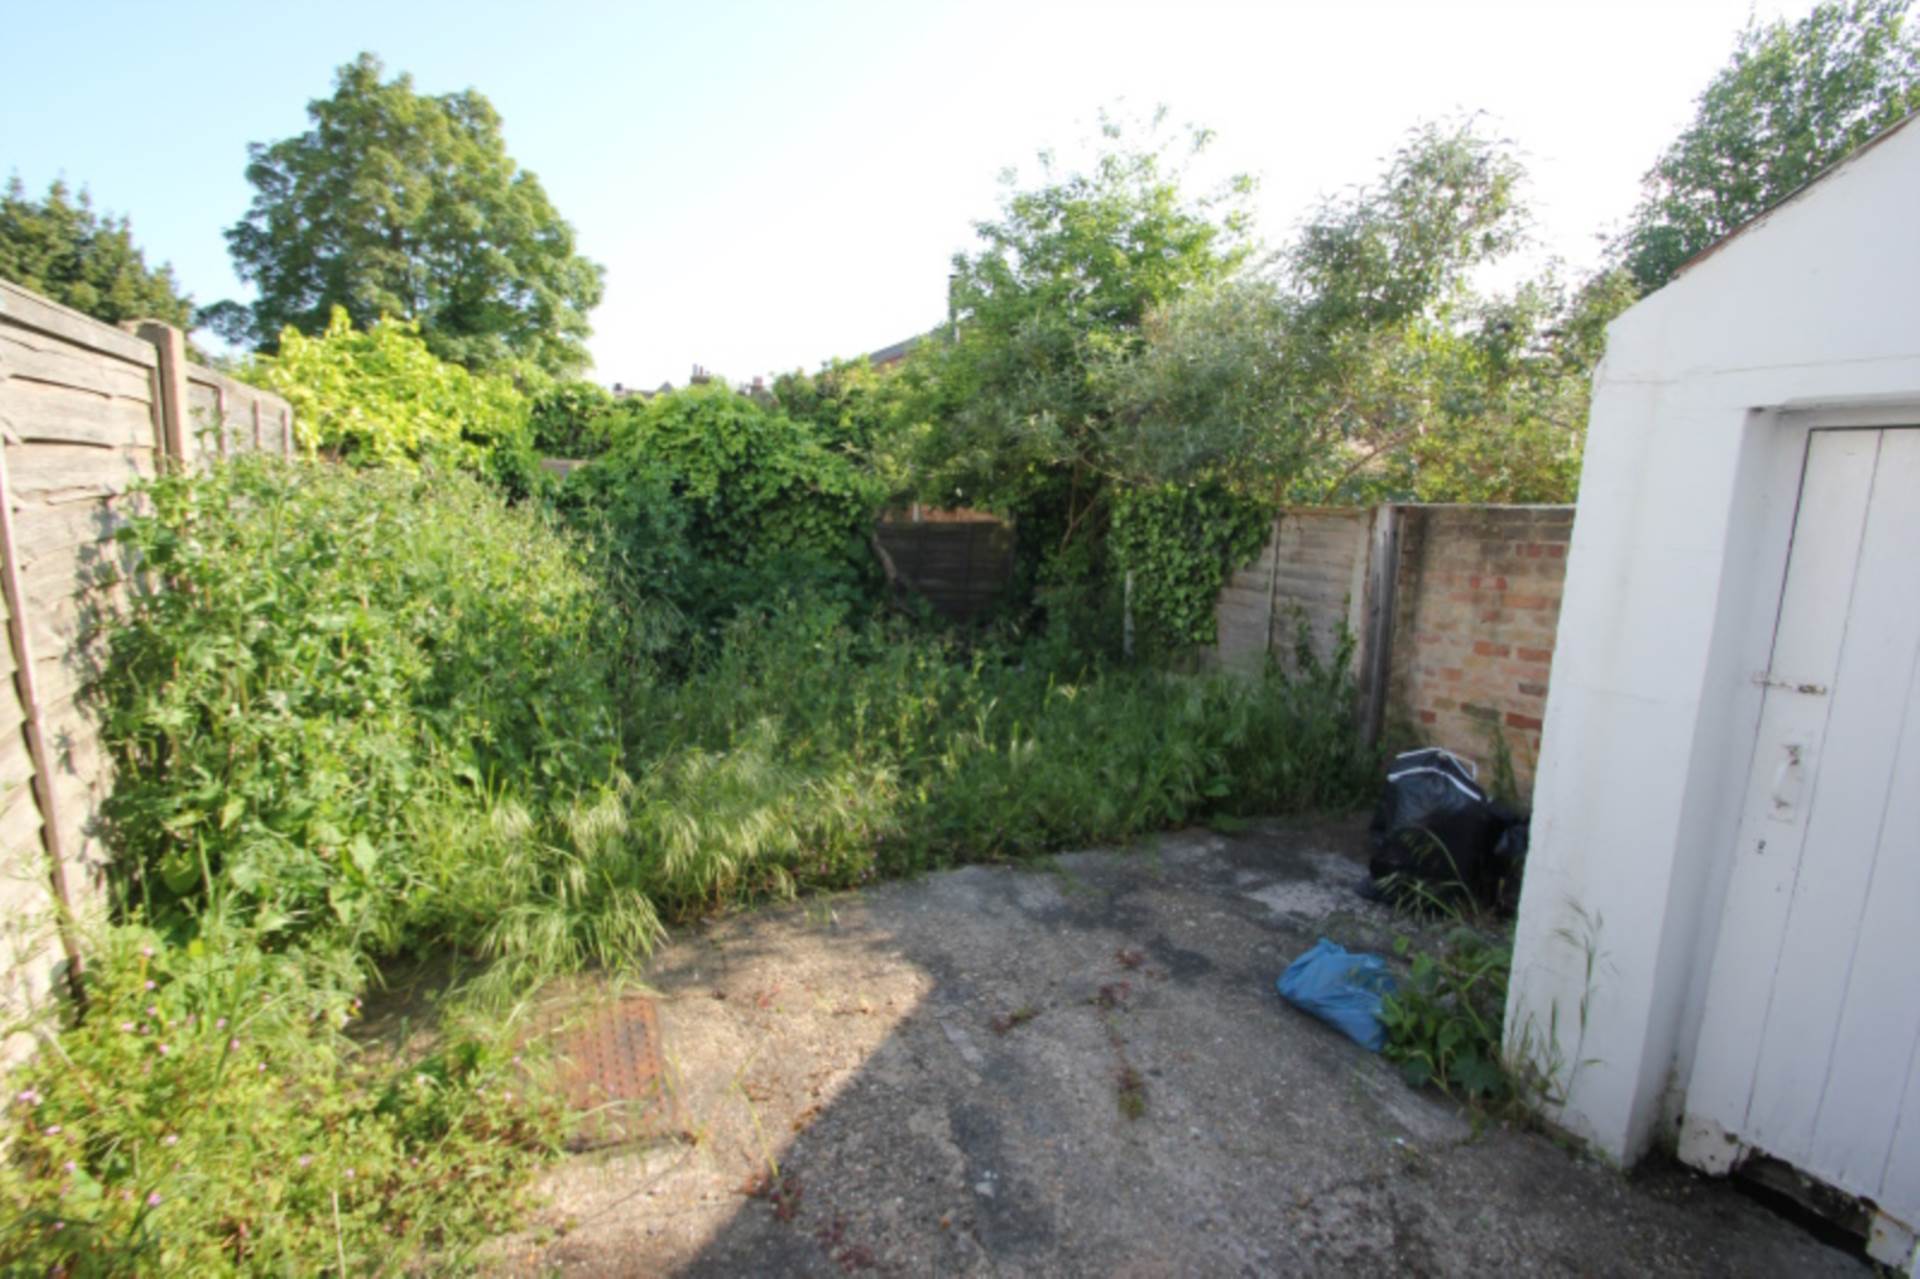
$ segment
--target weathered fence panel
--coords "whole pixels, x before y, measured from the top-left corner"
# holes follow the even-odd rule
[[[1012,575],[1014,548],[1013,528],[992,517],[976,513],[934,512],[933,518],[891,517],[878,522],[874,536],[898,582],[926,598],[937,613],[952,620],[967,621],[983,613],[999,601]]]
[[[112,599],[91,589],[120,569],[113,535],[125,520],[132,486],[168,465],[191,464],[245,450],[293,451],[292,411],[283,399],[186,362],[181,334],[162,325],[143,325],[138,334],[115,329],[8,283],[0,282],[0,579],[9,640],[0,662],[11,677],[0,688],[0,993],[0,1015],[9,1025],[47,1002],[61,971],[81,962],[76,938],[62,926],[62,904],[82,921],[102,907],[105,857],[98,830],[99,807],[111,781],[96,726],[80,696],[89,667],[89,611]],[[16,1032],[0,1048],[0,1067],[17,1060],[31,1044]]]

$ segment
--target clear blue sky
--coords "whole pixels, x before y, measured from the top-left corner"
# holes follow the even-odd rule
[[[198,302],[247,294],[232,274],[220,232],[247,208],[246,145],[302,131],[306,101],[330,92],[332,69],[368,49],[433,93],[474,86],[502,112],[509,151],[541,179],[589,256],[608,267],[606,299],[593,317],[597,378],[643,385],[684,380],[694,360],[736,379],[865,352],[927,327],[942,316],[948,258],[997,207],[999,174],[1050,145],[1070,155],[1103,106],[1155,106],[1218,132],[1212,164],[1260,176],[1262,233],[1278,243],[1317,197],[1369,178],[1415,120],[1481,110],[1528,156],[1541,251],[1591,261],[1597,234],[1631,210],[1640,175],[1681,125],[1750,13],[1748,0],[1588,3],[1443,4],[969,3],[818,4],[371,3],[97,3],[8,6],[0,97],[0,166],[37,192],[56,176],[91,189],[98,207],[129,215],[150,261],[169,261]],[[1760,0],[1760,15],[1803,13],[1809,0]]]

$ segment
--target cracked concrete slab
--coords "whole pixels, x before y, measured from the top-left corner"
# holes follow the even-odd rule
[[[492,1260],[501,1272],[600,1275],[1250,1275],[1372,1272],[1463,1275],[1503,1268],[1547,1274],[1860,1275],[1865,1267],[1721,1186],[1674,1170],[1631,1180],[1578,1159],[1537,1133],[1475,1126],[1446,1100],[1408,1089],[1388,1065],[1278,1001],[1272,983],[1288,961],[1324,934],[1354,947],[1387,949],[1401,924],[1351,891],[1364,878],[1358,825],[1344,822],[1268,822],[1238,833],[1180,832],[1122,851],[1077,853],[1022,867],[973,867],[728,919],[675,940],[651,965],[667,1078],[685,1128],[666,1142],[568,1160],[546,1179],[550,1204],[536,1228],[500,1244]]]

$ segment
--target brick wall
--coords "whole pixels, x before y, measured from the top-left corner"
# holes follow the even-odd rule
[[[1401,506],[1400,549],[1395,594],[1386,724],[1389,740],[1441,745],[1479,762],[1482,782],[1490,781],[1496,735],[1507,743],[1522,797],[1530,793],[1551,666],[1573,511],[1571,507]]]

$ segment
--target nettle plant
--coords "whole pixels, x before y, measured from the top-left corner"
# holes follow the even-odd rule
[[[0,1166],[0,1202],[12,1220],[0,1237],[0,1269],[23,1274],[363,1273],[456,1265],[493,1234],[510,1227],[523,1205],[518,1193],[533,1168],[559,1146],[560,1112],[517,1061],[509,1038],[448,1028],[438,1051],[405,1067],[380,1067],[356,1055],[341,1030],[358,1013],[358,999],[313,988],[296,964],[265,951],[203,940],[177,947],[152,930],[121,926],[93,939],[87,1008],[10,1078],[6,1106],[11,1150]]]

